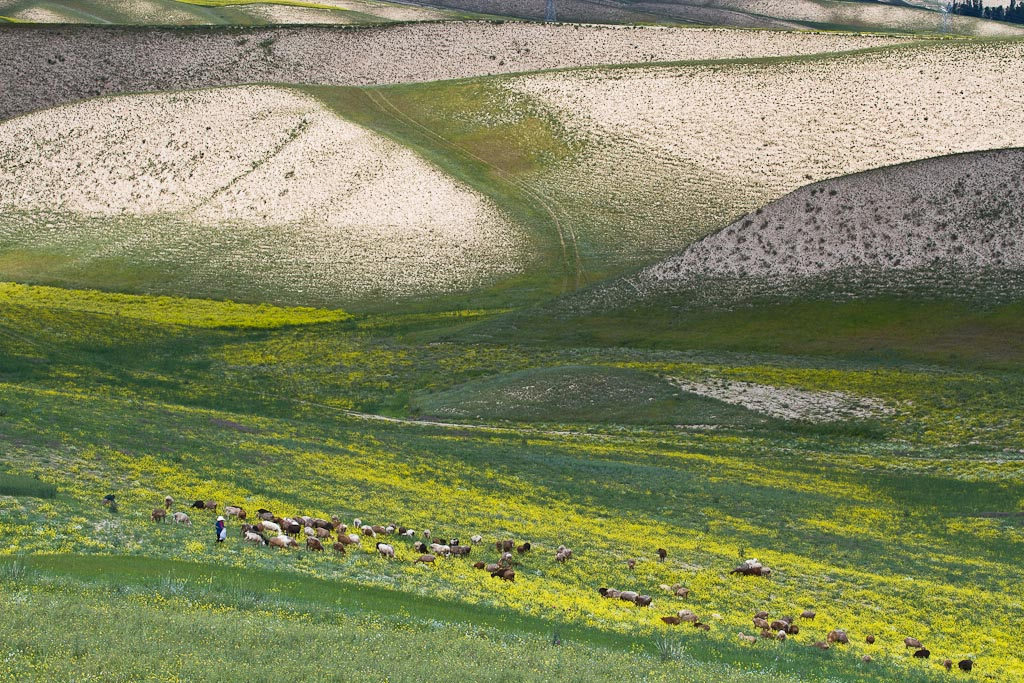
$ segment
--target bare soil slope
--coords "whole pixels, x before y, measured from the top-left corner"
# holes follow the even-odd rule
[[[338,303],[368,298],[439,294],[475,287],[519,271],[529,250],[521,236],[490,201],[448,177],[405,148],[334,115],[313,98],[282,88],[241,87],[204,91],[105,98],[35,114],[0,124],[0,201],[0,272],[8,278],[92,283],[97,270],[140,271],[147,287],[173,292],[202,292],[234,298]]]
[[[247,30],[218,28],[166,29],[79,27],[6,27],[0,35],[0,119],[97,95],[256,83],[299,83],[333,85],[365,85],[442,80],[514,72],[589,65],[798,55],[876,47],[905,40],[893,37],[646,28],[466,22],[443,22],[360,28],[304,27]]]

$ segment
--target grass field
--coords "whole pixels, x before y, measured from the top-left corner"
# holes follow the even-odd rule
[[[1015,561],[1024,540],[1018,516],[1024,497],[1019,439],[1024,378],[1015,370],[917,362],[909,349],[904,360],[866,362],[839,346],[825,356],[780,356],[751,352],[646,350],[556,343],[485,344],[473,335],[500,312],[364,316],[317,323],[305,312],[287,326],[212,328],[143,298],[126,308],[125,296],[38,290],[38,302],[21,293],[0,299],[1,463],[58,488],[56,498],[0,497],[0,525],[6,541],[0,575],[17,577],[5,594],[4,626],[19,635],[3,644],[5,658],[42,678],[112,667],[162,678],[181,657],[201,656],[208,639],[140,636],[124,651],[97,649],[98,639],[121,641],[127,633],[180,632],[195,621],[220,636],[211,671],[256,671],[240,631],[258,627],[272,634],[302,631],[311,643],[347,643],[375,652],[386,629],[425,653],[454,637],[464,655],[454,669],[489,680],[539,680],[552,661],[567,675],[593,665],[599,678],[725,680],[740,676],[757,680],[927,680],[944,674],[935,657],[977,657],[980,671],[1008,681],[1024,670],[1016,628]],[[564,393],[451,424],[372,420],[361,412],[410,417],[423,397],[448,405],[453,392],[484,394],[488,382],[521,387],[524,379],[579,377],[583,365],[607,383],[618,378],[616,402],[647,402],[653,376],[733,379],[814,391],[844,390],[895,406],[872,425],[790,423],[751,416],[728,424],[682,429],[672,426],[687,416],[706,420],[706,407],[668,399],[650,405],[650,426],[628,424],[606,406],[567,405]],[[435,568],[416,566],[408,542],[397,542],[398,560],[377,559],[368,543],[342,557],[262,549],[242,543],[233,522],[226,547],[212,543],[212,515],[192,510],[195,527],[152,523],[148,514],[167,494],[292,512],[394,521],[447,536],[530,539],[536,550],[520,559],[516,583],[499,582],[468,565],[496,554],[485,545]],[[735,636],[761,607],[779,616],[812,607],[819,615],[786,643],[743,644]],[[75,654],[71,659],[54,657],[40,622],[57,602],[82,619],[64,633]],[[419,669],[388,655],[364,668],[368,676],[410,681]],[[712,624],[710,633],[662,625],[657,616],[691,607]],[[653,594],[651,610],[604,599],[595,590],[604,584]],[[730,577],[727,570],[752,555],[777,570],[770,580]],[[847,628],[853,644],[823,652],[806,646],[833,628]],[[922,638],[935,653],[931,661],[912,660],[901,643],[905,634]],[[487,663],[530,650],[518,666],[495,672]],[[679,582],[693,589],[688,600],[670,597],[657,587]],[[564,542],[577,554],[564,566],[553,561],[553,549]],[[296,675],[322,665],[319,653],[297,664]],[[119,496],[117,514],[98,504],[111,491]],[[669,551],[663,564],[653,554],[659,545]]]

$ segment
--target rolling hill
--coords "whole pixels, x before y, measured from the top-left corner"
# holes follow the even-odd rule
[[[290,90],[259,86],[182,93],[129,96],[68,106],[1,123],[0,182],[13,190],[2,197],[4,258],[7,268],[25,268],[18,278],[53,278],[70,283],[93,280],[102,263],[117,264],[118,278],[148,288],[204,292],[209,296],[262,301],[301,298],[311,302],[435,294],[476,286],[517,273],[531,253],[522,236],[490,201],[447,177],[395,143],[340,119],[315,99]]]
[[[0,44],[0,88],[6,95],[0,102],[0,118],[100,95],[257,83],[341,85],[376,85],[456,79],[504,73],[609,64],[787,56],[862,49],[907,42],[907,37],[822,34],[510,23],[440,22],[374,27],[289,27],[272,29],[200,28],[141,28],[12,26],[5,29]]]

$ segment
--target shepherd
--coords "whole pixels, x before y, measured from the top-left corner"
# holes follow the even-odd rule
[[[216,534],[216,542],[221,543],[225,541],[226,537],[226,527],[225,518],[222,516],[218,516],[216,522],[215,526]]]

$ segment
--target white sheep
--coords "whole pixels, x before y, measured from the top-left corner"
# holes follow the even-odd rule
[[[244,540],[250,542],[261,545],[265,544],[266,542],[263,537],[256,533],[251,531],[247,531],[244,536]]]
[[[477,534],[478,535],[473,535],[470,539],[472,544],[478,544],[482,542],[482,536]]]
[[[381,557],[385,558],[394,559],[395,557],[395,551],[392,545],[379,542],[375,545]]]
[[[262,521],[257,525],[257,529],[261,531],[270,531],[279,534],[281,533],[281,527],[277,523],[269,521]]]
[[[436,543],[432,543],[429,547],[432,554],[437,555],[450,556],[451,552],[450,546]]]
[[[361,525],[360,530],[364,536],[368,536],[376,539],[376,534],[371,526],[367,525]]]
[[[191,526],[192,523],[191,520],[187,514],[181,511],[172,513],[173,518],[176,523],[183,524]]]

